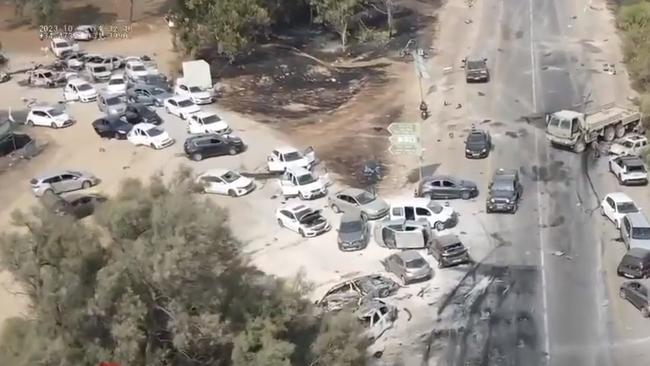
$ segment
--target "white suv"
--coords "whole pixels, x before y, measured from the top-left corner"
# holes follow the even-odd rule
[[[326,184],[307,169],[298,167],[286,170],[283,174],[279,181],[279,185],[283,196],[288,197],[293,197],[298,196],[300,199],[307,200],[318,198],[327,195],[327,191]]]
[[[34,106],[29,112],[26,118],[26,124],[29,126],[48,126],[52,128],[60,128],[70,126],[74,124],[74,120],[60,108],[52,106]]]
[[[647,172],[643,162],[638,156],[616,156],[609,160],[609,169],[617,178],[620,185],[646,185],[648,182]]]
[[[601,203],[600,210],[602,215],[610,220],[615,224],[617,229],[620,228],[621,221],[626,214],[638,212],[640,211],[639,207],[635,203],[629,196],[622,192],[608,193]]]

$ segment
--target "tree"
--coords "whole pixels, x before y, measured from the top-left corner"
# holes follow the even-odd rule
[[[347,42],[349,31],[350,22],[353,15],[355,15],[361,3],[361,0],[311,0],[311,4],[316,10],[317,16],[316,21],[327,25],[330,27],[339,35],[343,49],[347,48]]]
[[[227,213],[199,194],[190,170],[183,168],[166,182],[157,174],[147,186],[138,180],[128,179],[122,182],[119,192],[95,213],[93,222],[75,221],[72,217],[54,215],[43,208],[35,208],[28,213],[14,212],[13,223],[21,230],[0,235],[0,256],[3,268],[9,270],[23,287],[32,304],[31,319],[10,322],[0,348],[0,362],[17,366],[44,364],[96,365],[104,360],[132,366],[176,365],[183,366],[243,365],[278,366],[304,365],[319,357],[320,348],[311,348],[312,341],[320,329],[329,329],[304,296],[309,287],[299,277],[291,282],[268,276],[249,265],[241,252],[241,244],[231,234],[226,225]],[[359,333],[346,333],[353,340]]]
[[[317,356],[310,366],[360,366],[365,365],[365,350],[368,345],[367,340],[359,335],[362,331],[361,326],[351,313],[343,311],[332,315],[328,315],[322,325],[319,334],[312,347],[313,353]]]
[[[59,14],[61,5],[60,0],[27,0],[31,6],[33,13],[34,22],[37,24],[56,24],[56,18]]]
[[[387,29],[389,37],[393,35],[395,30],[394,25],[394,21],[393,17],[395,8],[393,0],[368,0],[368,4],[376,10],[381,13],[386,15],[386,21]]]

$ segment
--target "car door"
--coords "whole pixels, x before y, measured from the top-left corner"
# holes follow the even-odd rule
[[[354,199],[354,198],[349,195],[344,194],[340,194],[338,197],[342,207],[339,207],[344,211],[345,211],[356,208],[357,207],[357,203]]]
[[[390,208],[390,218],[391,220],[396,219],[404,219],[405,215],[404,211],[404,207],[400,206],[395,206]]]
[[[620,228],[621,239],[622,239],[627,249],[629,249],[630,244],[630,240],[631,226],[629,221],[627,217],[624,217]]]
[[[44,183],[49,184],[49,185],[52,189],[53,192],[59,194],[57,193],[63,192],[63,185],[61,181],[62,180],[60,175],[56,175],[44,180]]]
[[[78,176],[71,174],[62,174],[61,177],[61,182],[65,190],[65,191],[69,191],[81,189],[82,181]]]
[[[139,128],[135,128],[137,129],[134,129],[135,141],[137,145],[147,144],[147,136],[143,130],[144,129]]]
[[[425,220],[434,225],[437,218],[436,218],[432,216],[432,212],[426,208],[422,207],[415,207],[415,212],[414,219],[417,220]]]
[[[315,152],[313,148],[313,147],[309,146],[303,153],[305,157],[309,163],[314,163],[316,159]]]
[[[77,97],[76,88],[71,84],[67,84],[65,88],[64,89],[64,99],[68,101],[75,100]]]
[[[45,112],[41,111],[34,111],[32,114],[33,118],[34,116],[33,121],[34,125],[47,126],[51,125],[48,116]]]
[[[442,181],[438,180],[436,180],[428,182],[429,190],[428,188],[430,198],[435,199],[444,198],[444,191],[442,185]]]
[[[280,155],[278,151],[274,150],[267,158],[268,167],[270,171],[275,171],[275,172],[284,170],[284,166],[280,160]]]
[[[460,190],[457,184],[451,180],[445,179],[446,180],[442,180],[442,189],[444,197],[445,198],[449,199],[456,198],[460,198]]]
[[[630,300],[634,305],[634,306],[638,308],[642,308],[644,304],[647,297],[647,289],[640,284],[635,282],[630,286],[631,292]]]
[[[286,196],[294,196],[298,194],[298,188],[295,184],[293,174],[290,172],[284,172],[282,176],[279,180],[279,184],[283,195]]]
[[[173,114],[178,115],[179,111],[178,110],[178,105],[176,101],[172,99],[170,99],[169,101],[168,99],[169,111]]]
[[[409,224],[405,224],[401,226],[401,230],[396,232],[397,244],[397,249],[415,249],[424,247],[422,232],[420,226]]]
[[[189,94],[189,90],[188,89],[185,85],[181,84],[179,84],[177,91],[178,94],[181,95],[187,95]]]
[[[391,271],[399,277],[401,277],[404,273],[404,263],[402,259],[396,254],[393,254],[391,262],[390,260],[391,266]]]
[[[212,176],[204,176],[201,180],[204,185],[205,191],[209,193],[222,194],[227,194],[227,188],[225,183],[220,177]]]
[[[293,231],[298,232],[300,227],[300,225],[298,221],[292,213],[286,210],[282,210],[280,214],[284,216],[285,220],[283,220],[285,227],[286,227]]]

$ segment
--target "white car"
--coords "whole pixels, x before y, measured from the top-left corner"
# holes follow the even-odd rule
[[[221,119],[217,114],[213,112],[200,111],[191,115],[188,119],[188,133],[193,134],[197,134],[214,133],[224,135],[232,133],[232,130],[228,124],[228,123]]]
[[[86,69],[87,73],[91,76],[94,82],[101,82],[108,81],[111,76],[111,70],[105,66],[93,65],[86,65]]]
[[[122,74],[114,74],[110,76],[110,77],[107,83],[106,89],[109,93],[114,94],[125,95],[127,87],[126,86],[126,82]]]
[[[169,136],[167,132],[158,126],[148,123],[140,123],[135,125],[127,135],[127,139],[136,146],[141,145],[149,146],[155,149],[162,149],[171,145],[174,144],[175,140]]]
[[[254,190],[256,186],[253,180],[249,178],[241,176],[238,172],[224,169],[211,169],[201,174],[197,177],[197,183],[202,185],[204,192],[208,193],[226,195],[233,197],[237,197],[245,195]]]
[[[186,83],[183,78],[178,78],[174,90],[175,94],[181,96],[188,97],[195,103],[199,105],[208,104],[214,102],[214,96],[210,90],[203,89],[197,86],[192,86]]]
[[[280,227],[288,229],[298,233],[304,237],[314,237],[330,230],[331,226],[325,217],[323,217],[320,210],[315,210],[312,208],[300,203],[289,204],[276,210],[276,218]]]
[[[626,155],[628,156],[616,156],[610,159],[609,164],[609,171],[617,177],[619,184],[624,185],[646,185],[648,181],[647,171],[643,162],[638,156]]]
[[[601,214],[609,219],[615,224],[617,229],[620,228],[621,221],[626,214],[639,212],[640,209],[631,198],[624,193],[620,192],[616,192],[606,195],[601,203],[600,208]]]
[[[127,61],[125,65],[125,74],[129,79],[134,80],[148,76],[150,74],[144,64],[140,61]]]
[[[644,136],[634,134],[636,135],[629,135],[611,145],[608,153],[615,155],[634,155],[639,156],[647,151],[648,147],[648,139]]]
[[[60,57],[67,52],[70,52],[78,50],[78,47],[75,47],[74,44],[63,38],[55,37],[51,39],[49,47],[52,52],[56,57]]]
[[[296,168],[287,169],[279,180],[279,184],[283,197],[298,197],[304,200],[308,200],[322,197],[327,195],[327,185],[325,180],[317,177],[308,170],[307,169],[298,167]]]
[[[72,38],[76,41],[89,41],[95,39],[98,32],[97,27],[92,25],[80,25],[75,28],[72,34]]]
[[[26,124],[29,126],[47,126],[53,128],[60,128],[70,126],[75,122],[71,117],[60,108],[52,106],[36,106],[31,108],[26,118]]]
[[[150,57],[146,56],[129,56],[123,59],[124,64],[131,62],[140,63],[144,65],[147,71],[148,75],[154,75],[160,73],[157,65]]]
[[[175,115],[179,117],[184,120],[188,118],[192,114],[199,112],[201,108],[193,102],[193,101],[186,97],[172,97],[164,100],[164,106],[167,113]]]
[[[389,220],[424,220],[428,221],[430,225],[438,231],[442,231],[446,229],[454,227],[458,222],[458,215],[452,207],[448,206],[444,206],[428,198],[399,198],[390,203]]]
[[[77,100],[85,103],[88,102],[94,102],[97,98],[97,92],[95,88],[85,80],[78,78],[73,78],[69,80],[64,88],[64,101],[75,101]]]
[[[290,146],[282,146],[284,147],[279,147],[273,150],[267,158],[267,165],[269,172],[283,172],[288,169],[301,167],[309,170],[315,161],[315,151],[310,147],[303,153],[299,151],[295,148]]]

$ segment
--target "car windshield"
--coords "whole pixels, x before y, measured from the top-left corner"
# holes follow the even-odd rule
[[[342,222],[339,231],[343,233],[353,233],[362,231],[363,227],[363,222],[361,221],[351,221],[349,222]]]
[[[83,83],[85,84],[81,84],[76,88],[80,91],[86,91],[91,90],[94,88],[89,84]]]
[[[93,67],[94,72],[105,72],[107,71],[106,67],[103,66]]]
[[[298,176],[297,179],[299,185],[305,185],[313,183],[317,181],[317,180],[313,175],[309,174],[303,174],[305,175]]]
[[[289,161],[294,161],[298,160],[302,158],[302,156],[299,152],[295,151],[293,152],[286,153],[282,156],[284,156],[284,161],[291,162]]]
[[[240,178],[240,175],[235,172],[231,171],[230,171],[221,176],[221,178],[227,183],[231,183],[235,181]]]
[[[152,128],[148,130],[147,133],[150,137],[154,137],[163,134],[161,133],[165,132],[160,129],[156,128]]]
[[[202,91],[202,89],[198,87],[194,86],[190,87],[189,86],[189,91],[193,93],[203,92]]]
[[[117,105],[122,103],[122,100],[118,97],[111,97],[106,99],[106,104],[110,106]]]
[[[49,72],[46,72],[42,74],[44,76],[42,77],[49,78],[53,77],[53,73]]]
[[[313,215],[314,213],[314,211],[312,209],[308,208],[305,209],[295,213],[296,218],[300,221],[302,221],[304,220],[306,216]]]
[[[551,127],[558,127],[560,123],[560,119],[554,116],[551,116],[550,120],[548,125]]]
[[[178,105],[181,107],[188,107],[194,105],[194,103],[190,100],[182,100],[178,102]]]
[[[109,80],[108,85],[120,85],[124,84],[124,80],[120,78],[114,78]]]
[[[152,89],[151,90],[151,94],[156,95],[158,95],[166,93],[166,91],[164,89],[160,88],[154,88]]]
[[[650,227],[642,227],[640,228],[634,228],[631,235],[633,239],[646,240],[650,240]]]
[[[371,194],[368,192],[363,191],[362,193],[355,197],[359,204],[363,205],[366,204],[373,202],[375,199],[375,197]]]
[[[634,203],[630,201],[631,202],[621,202],[617,203],[617,211],[620,213],[632,213],[637,212],[639,211],[635,204]]]
[[[467,64],[467,68],[471,70],[474,70],[484,68],[484,63],[481,61],[468,61]]]
[[[433,202],[431,202],[428,206],[434,214],[438,214],[442,212],[443,208],[440,204]]]
[[[468,137],[468,143],[472,144],[483,143],[484,141],[485,140],[483,135],[479,133],[471,133]]]
[[[203,119],[204,124],[208,124],[220,122],[221,120],[221,118],[219,116],[215,115],[211,115],[204,118]]]
[[[645,172],[645,170],[644,166],[640,165],[628,165],[628,172]]]
[[[60,48],[64,48],[69,47],[69,44],[65,42],[57,42],[59,43],[55,43],[55,47]]]
[[[409,268],[421,268],[426,266],[426,262],[425,260],[421,258],[416,258],[418,259],[413,259],[409,261],[406,262],[406,267]]]
[[[136,65],[132,67],[132,70],[135,71],[146,71],[145,67],[142,65]]]
[[[627,148],[632,148],[634,145],[635,144],[631,141],[627,140],[622,143],[623,146]]]
[[[63,111],[62,111],[58,109],[51,109],[46,112],[50,115],[50,116],[55,117],[63,115]]]

